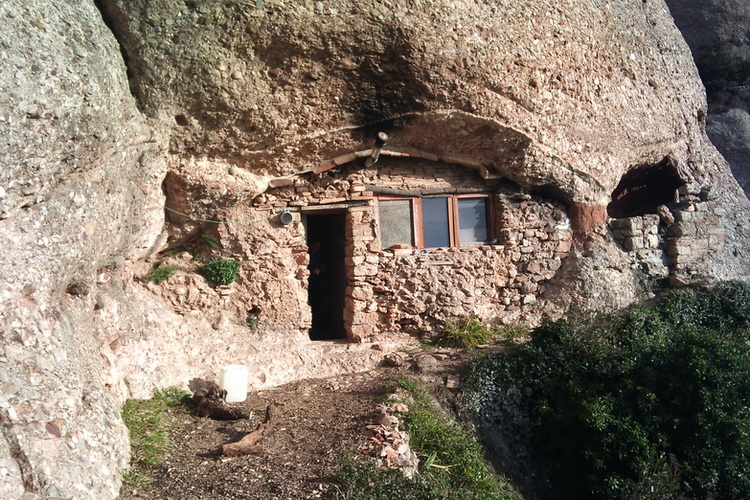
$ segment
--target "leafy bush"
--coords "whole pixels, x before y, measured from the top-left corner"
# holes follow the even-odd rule
[[[158,267],[146,278],[158,284],[166,280],[172,276],[179,267],[175,265],[171,265],[170,266],[166,266]]]
[[[239,270],[241,263],[238,261],[230,259],[215,259],[208,262],[203,268],[203,273],[209,281],[217,285],[227,285],[235,281],[238,277]]]
[[[750,498],[750,408],[750,285],[731,281],[709,290],[683,290],[667,296],[653,308],[635,307],[586,327],[562,321],[547,323],[533,332],[531,341],[510,355],[488,355],[473,365],[468,382],[471,391],[466,398],[488,429],[505,425],[501,416],[511,414],[510,405],[522,413],[526,425],[521,431],[532,444],[538,466],[547,475],[561,498],[639,498],[645,490],[647,498]]]

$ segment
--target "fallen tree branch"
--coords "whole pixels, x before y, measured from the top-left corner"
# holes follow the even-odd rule
[[[257,429],[244,436],[240,441],[233,443],[226,444],[222,446],[222,454],[226,456],[237,456],[251,454],[259,454],[262,450],[262,446],[256,443],[273,431],[275,425],[273,405],[268,405],[266,412],[266,419],[259,425]]]

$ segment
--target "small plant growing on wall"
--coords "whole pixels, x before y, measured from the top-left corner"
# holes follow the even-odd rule
[[[252,332],[256,332],[258,329],[260,321],[260,310],[257,306],[247,311],[246,323]]]
[[[208,262],[202,269],[204,276],[212,283],[216,285],[227,285],[237,280],[241,262],[231,259],[215,259]]]
[[[202,232],[201,238],[209,249],[214,250],[221,250],[222,246],[218,238],[208,234]]]
[[[175,265],[168,266],[161,266],[154,270],[147,278],[148,279],[158,284],[166,280],[172,276],[179,267]]]

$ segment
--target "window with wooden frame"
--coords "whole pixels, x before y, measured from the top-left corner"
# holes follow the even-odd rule
[[[377,203],[381,242],[383,249],[402,244],[422,248],[473,246],[485,244],[491,240],[491,197],[485,194],[412,197],[379,197]]]

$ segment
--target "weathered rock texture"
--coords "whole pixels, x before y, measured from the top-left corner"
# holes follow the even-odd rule
[[[1,395],[3,496],[17,496],[25,490],[48,496],[114,498],[127,457],[127,438],[116,408],[124,396],[148,397],[152,387],[186,383],[191,377],[214,378],[223,363],[250,365],[254,387],[366,368],[382,360],[383,352],[420,334],[431,334],[451,315],[476,314],[485,321],[534,323],[544,314],[560,315],[572,307],[611,309],[645,297],[658,285],[678,285],[705,279],[749,277],[747,200],[704,133],[705,99],[691,55],[662,1],[461,1],[347,2],[104,0],[75,3],[13,0],[1,4],[0,126],[3,134],[0,204],[2,329]],[[418,243],[382,248],[379,203],[387,196],[408,196],[416,202],[433,195],[486,197],[489,237],[480,244],[425,248]],[[314,320],[309,303],[310,225],[317,213],[336,216],[344,239],[343,325],[347,339],[378,342],[313,343],[306,332]],[[223,256],[243,261],[238,281],[227,286],[211,286],[199,272],[203,260]],[[157,266],[178,265],[175,275],[159,285],[143,279]],[[378,130],[391,134],[377,164],[368,162]],[[168,210],[167,231],[161,234],[164,220],[162,182]]]
[[[711,140],[729,162],[735,176],[746,193],[750,193],[750,104],[750,4],[742,0],[667,0],[677,25],[690,46],[707,90],[709,103],[709,115],[707,119],[707,132]]]
[[[111,498],[117,495],[121,473],[128,462],[128,433],[120,418],[118,402],[108,388],[108,338],[118,325],[97,322],[100,294],[110,270],[146,255],[163,226],[161,181],[166,171],[163,150],[140,114],[129,91],[125,71],[116,42],[92,1],[59,3],[21,0],[0,3],[0,134],[4,139],[0,152],[0,326],[0,498],[18,498],[26,491],[46,497]]]

